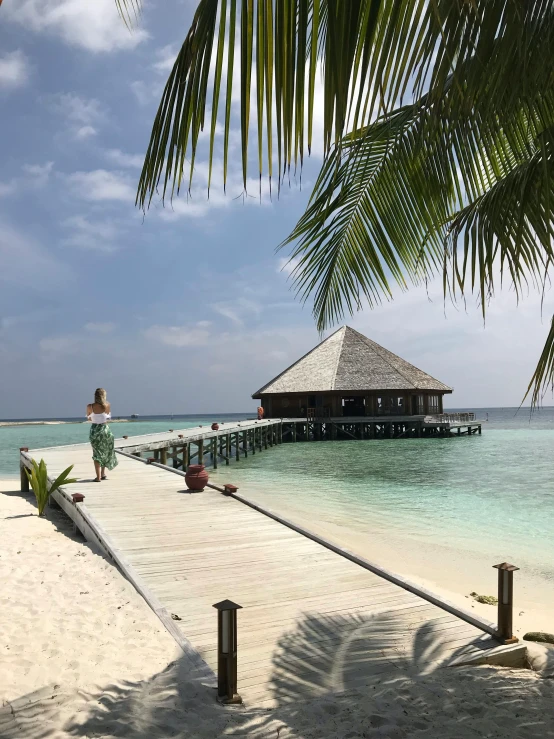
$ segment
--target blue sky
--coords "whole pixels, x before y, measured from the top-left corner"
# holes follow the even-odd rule
[[[227,197],[218,185],[206,201],[206,166],[201,157],[191,202],[182,197],[171,206],[155,199],[145,218],[134,206],[135,188],[159,96],[176,51],[187,31],[196,4],[187,0],[146,1],[140,24],[131,35],[116,14],[114,0],[4,0],[0,13],[0,108],[0,418],[80,415],[96,386],[107,387],[115,413],[180,413],[246,411],[255,406],[250,394],[319,341],[308,304],[304,308],[290,291],[283,256],[274,249],[292,228],[306,203],[319,161],[316,155],[304,170],[302,191],[294,181],[279,200],[264,197],[235,198],[241,191],[238,154],[235,148]],[[476,305],[444,307],[439,283],[395,297],[394,303],[359,314],[347,323],[455,388],[451,406],[518,405],[547,332],[547,318],[541,323],[540,298],[532,295],[518,308],[511,294],[500,295],[491,306],[485,329]],[[552,315],[553,299],[547,294],[544,316]],[[253,180],[249,191],[257,196],[257,184]]]

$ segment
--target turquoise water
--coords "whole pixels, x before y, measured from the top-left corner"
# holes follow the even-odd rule
[[[90,429],[90,425],[84,422],[47,426],[24,426],[0,427],[0,476],[19,475],[19,448],[27,446],[29,449],[87,442]],[[138,435],[167,431],[171,428],[181,429],[210,424],[214,421],[240,420],[248,417],[248,414],[229,414],[208,416],[184,416],[148,417],[140,420],[127,423],[113,423],[111,427],[115,437]]]
[[[547,409],[532,418],[525,411],[487,409],[478,416],[490,415],[481,436],[440,439],[409,439],[370,441],[317,442],[310,444],[287,444],[248,458],[231,468],[220,468],[211,478],[232,481],[249,498],[294,518],[296,513],[305,520],[342,526],[369,539],[376,533],[386,532],[390,537],[410,541],[432,552],[434,547],[453,548],[480,556],[487,563],[511,559],[530,575],[554,585],[554,409]]]
[[[548,408],[530,417],[528,411],[484,409],[477,416],[490,419],[484,424],[482,436],[441,439],[412,439],[285,444],[211,472],[212,481],[233,482],[249,497],[292,518],[296,512],[304,520],[337,525],[370,541],[384,532],[390,541],[413,542],[414,553],[421,545],[431,558],[454,549],[458,555],[451,562],[459,566],[465,551],[480,558],[487,567],[495,561],[511,560],[542,582],[554,586],[554,409]],[[18,473],[18,450],[20,446],[39,447],[88,441],[88,424],[0,428],[0,475]],[[229,416],[188,416],[140,420],[111,426],[117,436],[135,435],[208,424],[215,420],[230,420]],[[234,420],[248,417],[234,414]]]

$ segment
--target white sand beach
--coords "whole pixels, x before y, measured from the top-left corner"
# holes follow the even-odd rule
[[[554,683],[531,671],[486,667],[446,668],[427,676],[399,673],[359,690],[276,707],[270,711],[253,706],[223,707],[216,703],[214,688],[193,680],[183,664],[177,647],[148,606],[116,569],[77,535],[61,512],[50,509],[47,520],[38,518],[31,497],[17,493],[18,480],[0,480],[0,663],[0,736],[4,739],[38,739],[42,737],[129,737],[133,739],[240,736],[263,737],[332,738],[383,737],[402,739],[414,736],[465,739],[477,737],[547,737],[554,724]]]

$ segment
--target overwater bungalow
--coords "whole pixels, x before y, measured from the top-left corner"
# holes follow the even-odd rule
[[[453,393],[451,388],[348,326],[343,326],[251,396],[261,400],[265,418],[334,418],[422,416],[443,414],[443,395]]]

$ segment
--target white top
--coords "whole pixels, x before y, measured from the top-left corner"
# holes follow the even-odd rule
[[[111,420],[111,413],[101,412],[103,413],[97,413],[91,412],[87,417],[92,423],[97,424],[105,424],[109,420]]]

